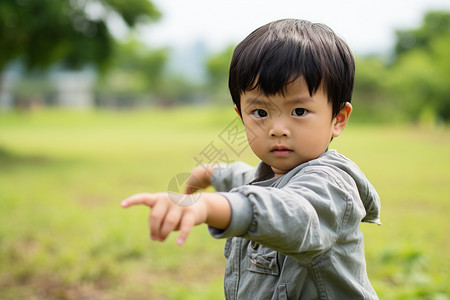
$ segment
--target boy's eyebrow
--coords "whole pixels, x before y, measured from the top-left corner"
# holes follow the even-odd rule
[[[254,98],[249,98],[247,102],[247,106],[256,106],[260,105],[267,106],[271,104],[273,102],[269,99],[256,97]],[[297,104],[302,105],[313,102],[314,100],[313,98],[304,96],[306,97],[297,97],[290,99],[285,100],[285,103],[291,105]]]
[[[253,98],[249,99],[247,104],[248,106],[253,105],[266,105],[267,107],[267,103],[268,103],[272,102],[269,100],[269,101],[264,99],[255,97],[256,98]]]
[[[310,103],[314,101],[314,99],[310,97],[297,97],[292,99],[286,100],[287,105],[288,104],[305,104]]]

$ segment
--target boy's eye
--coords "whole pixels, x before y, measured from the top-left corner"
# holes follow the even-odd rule
[[[292,115],[295,116],[304,116],[307,112],[307,110],[302,108],[296,108],[292,111]]]
[[[254,117],[259,118],[263,118],[268,116],[268,115],[267,111],[266,111],[262,109],[256,109],[251,112],[251,113]]]

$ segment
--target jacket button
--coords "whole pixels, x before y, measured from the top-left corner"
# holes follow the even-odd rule
[[[253,241],[251,241],[251,245],[252,249],[257,249],[259,245],[257,242]]]

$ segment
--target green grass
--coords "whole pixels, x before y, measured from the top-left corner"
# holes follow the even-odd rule
[[[210,238],[204,225],[195,228],[182,248],[175,244],[176,233],[165,243],[150,242],[147,224],[148,209],[141,207],[124,210],[119,205],[120,200],[134,193],[165,191],[171,179],[178,174],[187,172],[197,164],[196,160],[211,143],[229,160],[243,160],[254,164],[258,162],[249,149],[238,155],[229,149],[219,137],[235,116],[232,109],[183,108],[174,110],[160,110],[133,112],[89,112],[39,111],[27,114],[11,113],[0,114],[0,299],[77,299],[91,297],[95,299],[223,299],[222,279],[225,262],[223,255],[223,242]],[[369,276],[381,299],[449,299],[450,289],[448,254],[450,250],[447,215],[450,210],[450,130],[445,128],[394,127],[352,124],[331,145],[356,162],[378,190],[382,201],[382,227],[363,223]]]

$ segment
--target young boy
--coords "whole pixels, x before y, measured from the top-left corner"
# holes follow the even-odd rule
[[[341,134],[347,123],[352,110],[351,101],[354,76],[354,61],[348,46],[325,25],[289,19],[272,22],[254,31],[235,48],[230,69],[229,86],[235,108],[243,122],[251,148],[262,161],[255,169],[241,162],[225,166],[201,166],[194,169],[188,182],[187,194],[212,184],[220,193],[201,193],[195,205],[185,207],[174,204],[168,193],[134,195],[122,202],[123,208],[142,203],[152,208],[149,221],[152,239],[162,241],[174,230],[180,230],[178,243],[183,244],[192,226],[204,223],[208,224],[210,233],[214,238],[228,238],[225,247],[227,262],[225,274],[225,293],[227,299],[378,299],[367,277],[362,234],[359,227],[361,221],[380,224],[380,206],[379,197],[360,169],[349,159],[328,148],[330,141]]]

